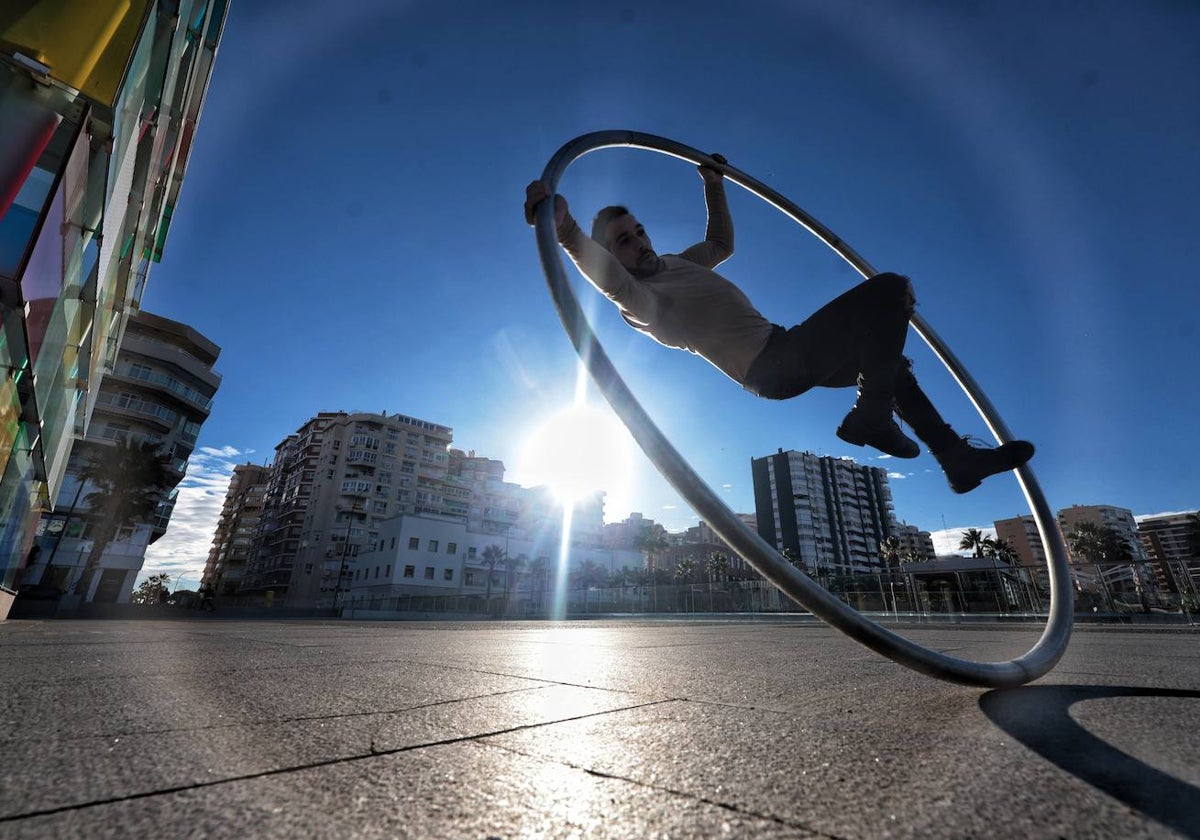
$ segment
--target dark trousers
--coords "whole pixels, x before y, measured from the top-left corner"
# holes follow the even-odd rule
[[[907,277],[885,272],[872,277],[833,300],[802,323],[789,329],[777,326],[761,354],[754,361],[743,384],[751,392],[766,399],[789,399],[817,386],[835,388],[852,386],[885,377],[895,400],[897,413],[933,452],[939,452],[959,440],[957,436],[932,405],[912,374],[910,361],[902,355],[913,305],[912,291]]]

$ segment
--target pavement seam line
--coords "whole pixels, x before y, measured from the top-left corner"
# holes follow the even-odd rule
[[[802,823],[792,822],[784,818],[751,810],[735,804],[718,801],[701,795],[643,781],[637,779],[584,766],[565,760],[526,752],[506,745],[480,742],[480,746],[486,746],[515,754],[530,759],[561,765],[596,777],[620,781],[651,790],[695,801],[739,814],[776,823],[789,828],[800,829],[829,840],[845,840],[842,836],[825,833]]]
[[[199,732],[224,729],[258,727],[310,721],[322,721],[405,713],[439,706],[484,699],[522,692],[544,690],[545,686],[538,685],[449,699],[428,702],[402,708],[320,715],[302,715],[265,721],[235,722],[189,727],[179,727],[87,735],[57,739],[67,743],[92,739],[108,739],[149,735],[174,734],[189,732]]]
[[[48,808],[0,817],[0,824],[38,817],[48,816],[95,807],[202,789],[235,782],[248,781],[279,775],[352,763],[363,760],[394,755],[428,748],[473,742],[487,738],[614,713],[633,710],[675,701],[671,698],[573,716],[556,720],[524,724],[490,732],[467,735],[382,750],[375,749],[373,735],[368,752],[219,779],[174,786],[119,796]]]

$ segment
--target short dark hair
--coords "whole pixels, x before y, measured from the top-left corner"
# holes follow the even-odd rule
[[[602,208],[596,215],[591,226],[591,238],[606,248],[608,247],[606,232],[608,224],[612,221],[623,216],[629,215],[630,211],[625,206],[617,205],[613,205]]]

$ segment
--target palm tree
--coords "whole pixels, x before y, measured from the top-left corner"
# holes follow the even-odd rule
[[[980,558],[984,557],[985,542],[985,535],[978,529],[972,528],[962,532],[962,536],[958,548],[964,550],[972,550],[974,558]]]
[[[694,576],[697,570],[697,565],[695,559],[689,555],[680,558],[676,563],[673,573],[674,577],[682,581],[690,581]]]
[[[722,552],[717,551],[709,554],[705,561],[705,569],[707,573],[708,583],[709,605],[710,613],[713,609],[713,585],[715,580],[727,581],[730,565],[730,558]]]
[[[93,545],[74,591],[78,595],[86,595],[95,571],[106,548],[124,526],[145,521],[154,515],[165,494],[174,484],[169,458],[158,450],[158,444],[148,441],[133,443],[123,439],[111,445],[93,444],[89,455],[77,475],[81,482],[94,488],[83,497],[88,508],[89,532]]]
[[[903,550],[900,542],[898,538],[894,536],[888,536],[881,542],[879,552],[880,557],[886,569],[891,570],[897,567],[901,562]]]
[[[543,605],[543,598],[546,586],[548,575],[548,565],[546,557],[538,557],[528,563],[529,575],[529,579],[534,588],[537,592],[536,602],[540,611]]]
[[[653,607],[657,612],[657,586],[656,561],[670,546],[662,527],[658,525],[653,525],[644,523],[640,532],[634,541],[635,546],[645,557],[653,586],[652,595]]]
[[[481,555],[483,561],[488,570],[486,578],[486,584],[485,603],[487,611],[490,612],[490,600],[495,570],[496,566],[505,560],[506,555],[504,549],[499,545],[494,544],[485,547]]]
[[[521,570],[526,564],[526,560],[523,555],[515,558],[511,557],[506,558],[505,568],[504,589],[504,598],[507,605],[512,588]]]

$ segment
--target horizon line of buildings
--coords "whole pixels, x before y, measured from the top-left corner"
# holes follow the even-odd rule
[[[603,523],[604,492],[595,493],[573,507],[570,533],[563,534],[563,512],[546,487],[526,488],[504,481],[504,463],[454,448],[451,427],[398,414],[358,412],[321,412],[278,444],[272,464],[236,466],[201,581],[223,596],[261,597],[295,606],[331,606],[348,598],[441,594],[489,596],[494,586],[511,589],[514,565],[518,575],[543,574],[554,567],[599,569],[611,577],[652,564],[668,569],[681,560],[718,552],[729,558],[728,577],[759,576],[704,522],[676,535],[637,512],[621,523]],[[949,560],[936,554],[930,532],[897,520],[885,470],[830,456],[783,450],[751,461],[756,511],[738,516],[807,573],[826,579],[884,572],[883,548],[886,540],[910,568]],[[1058,522],[1065,535],[1083,521],[1112,528],[1129,547],[1129,562],[1101,574],[1078,574],[1079,591],[1102,584],[1112,589],[1193,592],[1197,561],[1187,556],[1186,515],[1145,518],[1140,527],[1129,510],[1106,505],[1075,506],[1059,511]],[[1045,555],[1031,515],[995,521],[997,535],[1011,546],[1018,567],[1045,568]],[[660,534],[663,545],[649,558],[643,549],[647,532]],[[1148,581],[1137,576],[1144,565],[1154,569]]]

